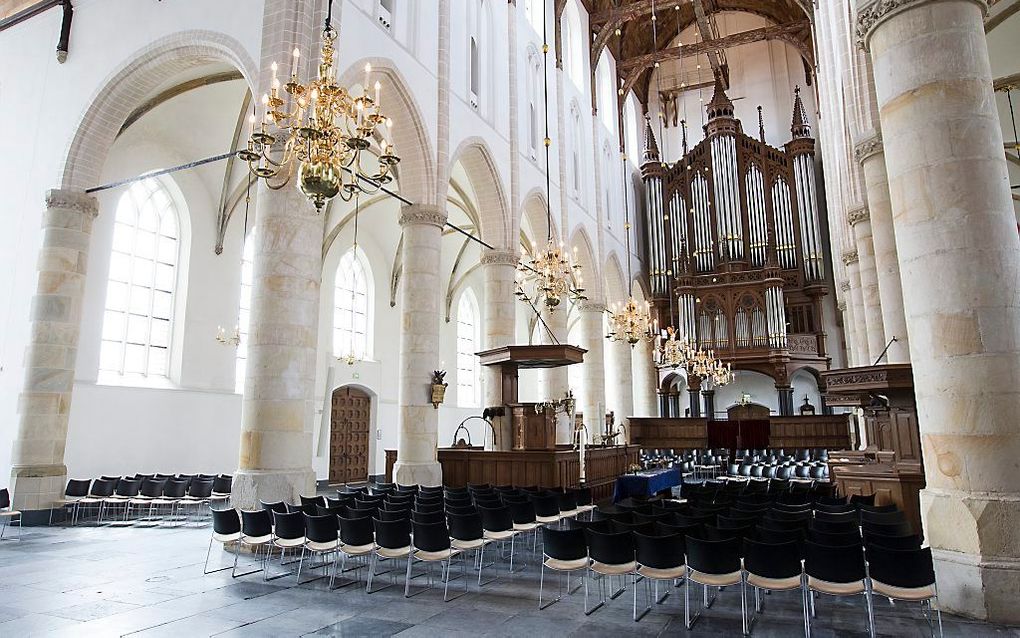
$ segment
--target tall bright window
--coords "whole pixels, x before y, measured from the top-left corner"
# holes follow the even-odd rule
[[[537,33],[542,34],[543,20],[545,9],[545,4],[544,0],[525,0],[525,12],[528,22]]]
[[[334,294],[333,350],[336,357],[344,357],[352,354],[359,359],[368,359],[371,355],[368,332],[370,305],[369,293],[370,287],[368,271],[361,253],[354,248],[342,255],[336,272]]]
[[[256,233],[253,227],[246,238],[242,254],[238,319],[238,331],[240,340],[236,350],[235,369],[235,392],[242,393],[244,387],[248,349],[250,325],[250,316],[254,274],[253,266],[254,256],[254,249]]]
[[[136,182],[124,193],[117,206],[107,289],[100,358],[100,371],[122,375],[137,375],[157,377],[169,377],[173,311],[179,253],[179,217],[173,198],[158,179],[151,178]]]
[[[459,407],[476,407],[480,404],[479,395],[479,381],[480,371],[478,359],[475,353],[479,351],[479,331],[478,308],[472,292],[468,290],[462,294],[458,304],[457,317],[457,401]]]

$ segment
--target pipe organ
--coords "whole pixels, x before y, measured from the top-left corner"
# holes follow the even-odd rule
[[[790,141],[780,150],[745,134],[724,89],[717,82],[714,96],[707,106],[706,138],[671,164],[662,160],[650,123],[646,124],[642,175],[645,188],[649,270],[655,317],[661,326],[674,325],[680,336],[712,350],[736,368],[753,369],[772,375],[778,388],[788,387],[788,377],[797,367],[827,368],[822,300],[828,292],[814,159],[814,142],[798,90],[795,96]]]

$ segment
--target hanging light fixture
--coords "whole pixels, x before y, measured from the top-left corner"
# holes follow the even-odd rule
[[[517,277],[515,293],[519,299],[533,306],[540,303],[552,312],[565,299],[576,302],[585,300],[580,265],[576,263],[576,246],[573,255],[565,250],[563,243],[556,243],[552,236],[552,224],[550,196],[550,147],[548,107],[548,64],[547,19],[543,11],[543,62],[544,132],[546,192],[547,243],[540,251],[535,247],[534,254],[530,259],[523,254],[517,268]]]
[[[347,202],[358,192],[373,193],[392,180],[391,172],[400,159],[394,154],[390,130],[393,122],[380,109],[381,83],[374,83],[374,95],[370,95],[371,66],[366,64],[364,82],[359,92],[339,86],[335,77],[334,56],[337,33],[331,24],[331,0],[327,0],[328,6],[316,79],[303,83],[298,78],[300,51],[294,48],[290,78],[282,85],[277,75],[278,65],[273,61],[270,92],[261,96],[265,115],[258,124],[254,115],[250,117],[250,134],[247,147],[238,153],[256,177],[266,179],[281,177],[284,185],[296,174],[298,187],[320,213],[327,202],[338,195]],[[375,169],[368,167],[363,159],[377,131],[382,128],[382,139]]]
[[[624,341],[633,346],[642,340],[649,341],[655,339],[657,331],[651,320],[650,304],[646,301],[642,303],[636,300],[633,294],[633,281],[631,261],[631,254],[629,208],[629,201],[627,185],[627,158],[625,152],[621,149],[621,162],[623,177],[625,209],[625,239],[628,283],[628,300],[621,305],[616,303],[609,311],[609,333],[606,337],[612,341]]]

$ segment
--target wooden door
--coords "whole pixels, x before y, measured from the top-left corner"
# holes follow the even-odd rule
[[[368,475],[369,438],[371,400],[367,393],[356,388],[344,387],[335,390],[332,397],[330,447],[330,461],[329,480],[333,483],[350,483],[367,481]]]

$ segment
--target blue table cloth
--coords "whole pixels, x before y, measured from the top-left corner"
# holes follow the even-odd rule
[[[645,471],[634,474],[627,474],[617,477],[614,487],[613,501],[617,502],[631,496],[639,496],[650,497],[659,492],[681,484],[681,476],[679,468],[667,468],[657,470]]]

